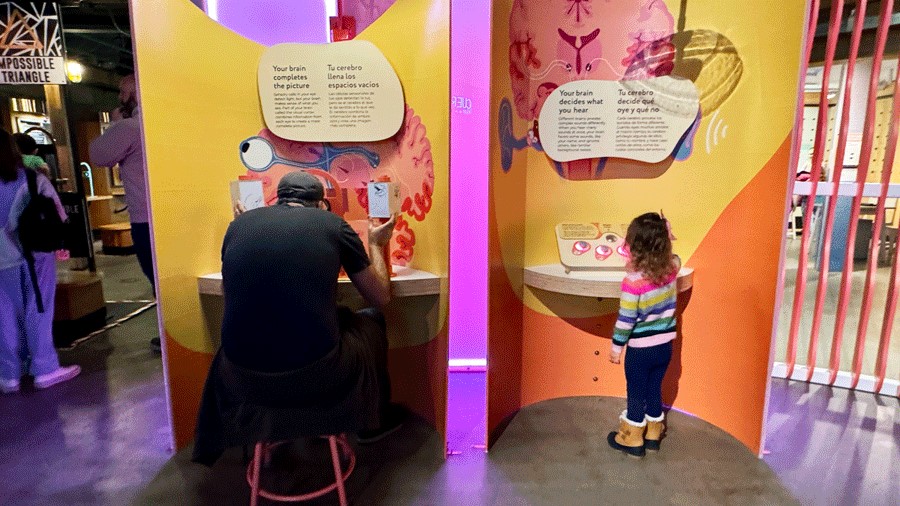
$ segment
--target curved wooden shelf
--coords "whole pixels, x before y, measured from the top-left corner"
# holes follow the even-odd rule
[[[574,270],[567,274],[564,267],[560,264],[549,264],[524,268],[524,283],[528,286],[551,292],[580,296],[604,298],[619,298],[621,291],[621,285],[626,273],[622,271],[580,271]],[[677,283],[679,292],[687,291],[692,287],[694,270],[684,266],[679,273]]]
[[[427,272],[400,266],[394,266],[395,276],[391,278],[393,298],[432,295],[437,295],[441,293],[441,278],[437,275]],[[197,277],[199,294],[218,296],[223,296],[221,273],[206,274]],[[352,295],[357,292],[348,278],[340,278],[338,284],[338,297]]]

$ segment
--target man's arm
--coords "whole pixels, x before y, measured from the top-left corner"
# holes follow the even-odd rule
[[[131,127],[123,121],[119,121],[110,126],[104,134],[92,141],[89,148],[91,161],[95,165],[105,167],[111,167],[123,161],[132,149],[134,141],[134,134]]]
[[[369,256],[371,264],[363,270],[349,276],[354,285],[367,302],[379,308],[383,308],[391,299],[391,293],[390,276],[388,270],[388,263],[389,259],[385,258],[385,247],[390,241],[396,222],[396,216],[393,216],[389,221],[377,226],[371,219],[369,226]]]

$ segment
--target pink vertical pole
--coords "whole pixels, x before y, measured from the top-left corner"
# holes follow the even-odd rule
[[[820,5],[820,0],[811,0],[810,13],[806,36],[806,45],[800,71],[800,78],[805,79],[814,41]],[[795,293],[795,298],[791,323],[791,330],[789,337],[786,361],[788,379],[792,376],[796,360],[798,327],[794,326],[799,324],[797,299]],[[802,125],[804,109],[804,99],[802,90],[797,99],[797,108],[795,114],[795,122],[792,142],[797,147],[801,141],[802,135]],[[793,196],[793,191],[795,178],[791,177],[789,196]],[[796,174],[796,160],[793,160],[793,169]],[[802,309],[802,297],[799,308]]]
[[[826,213],[821,249],[820,267],[812,327],[810,338],[810,353],[808,357],[809,369],[807,375],[807,381],[811,380],[815,368],[817,348],[828,284],[830,258],[839,186],[841,179],[846,148],[851,106],[852,86],[868,0],[860,0],[857,7],[845,80],[843,102],[838,139],[835,156],[835,165],[831,180],[833,185]],[[833,384],[836,377],[840,359],[840,340],[832,340],[829,384]]]
[[[829,204],[829,212],[831,212],[831,229],[826,229],[822,254],[826,256],[819,261],[820,266],[807,359],[807,381],[811,381],[816,365],[820,328],[828,281],[828,252],[833,228],[833,213],[836,206],[837,187],[834,187],[833,194]],[[830,87],[827,81],[823,83],[822,95],[820,99],[820,113],[817,134],[817,143],[820,136],[824,140],[827,135],[827,95]],[[836,159],[841,162],[836,165],[842,168],[843,164],[843,154],[846,143],[846,135],[849,124],[849,102],[845,102],[844,108],[842,112],[838,151]],[[854,41],[856,45],[851,53],[851,62],[847,68],[855,67],[855,61],[862,29],[862,22],[864,18],[865,4],[857,15],[857,21],[854,27]],[[812,161],[813,167],[817,168],[821,167],[824,156],[823,150],[816,144]],[[811,205],[814,210],[814,203],[817,196],[817,186],[820,178],[815,176],[815,170],[813,170],[813,189],[808,201],[807,210]],[[850,100],[850,84],[852,76],[848,76],[846,80],[848,84],[845,88],[845,99]],[[832,18],[831,22],[840,25],[843,3],[839,3],[841,10],[837,19]],[[833,58],[834,53],[827,53],[826,68]],[[831,180],[840,182],[840,169]],[[826,104],[824,123],[822,120],[823,109],[822,104]],[[806,256],[802,256],[804,270],[806,267]],[[844,142],[844,147],[840,146],[840,142]],[[858,27],[859,34],[855,33]]]
[[[851,291],[855,244],[865,180],[869,169],[874,138],[874,127],[877,96],[882,61],[888,35],[894,0],[882,0],[876,39],[872,70],[869,86],[865,123],[860,154],[860,161],[857,170],[857,190],[851,208],[851,214],[847,238],[847,244],[835,322],[834,340],[842,340]],[[857,338],[856,350],[860,351],[860,342]],[[865,314],[869,312],[864,309]]]
[[[878,267],[879,240],[885,219],[885,209],[898,138],[898,121],[900,121],[900,101],[893,99],[893,109],[888,138],[885,145],[885,156],[883,162],[881,182],[881,192],[878,199],[867,265],[867,270],[858,329],[854,354],[851,387],[855,389],[860,377],[868,324],[871,312],[872,298],[875,282],[874,275]],[[895,90],[900,82],[895,80]],[[899,71],[896,77],[900,77]],[[870,120],[874,123],[874,119]]]
[[[891,275],[889,283],[884,320],[880,338],[878,355],[876,364],[875,373],[876,379],[874,391],[876,393],[881,391],[885,379],[887,362],[889,353],[889,343],[892,331],[893,320],[896,314],[898,303],[898,293],[900,293],[900,269],[898,269],[898,259],[900,259],[900,244],[894,245],[894,254]],[[895,98],[895,119],[896,117],[897,102]],[[898,388],[898,396],[900,396],[900,388]],[[896,149],[896,138],[895,143],[893,149]]]

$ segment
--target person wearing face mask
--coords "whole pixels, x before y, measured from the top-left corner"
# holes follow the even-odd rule
[[[155,295],[155,276],[149,224],[149,199],[147,185],[147,177],[141,128],[141,111],[137,93],[135,77],[132,73],[121,80],[119,98],[121,105],[111,113],[112,124],[101,136],[93,141],[90,146],[90,158],[94,165],[108,167],[118,165],[120,175],[125,191],[125,199],[131,222],[131,232],[135,252],[143,273],[150,283]],[[156,337],[151,340],[151,344],[157,351],[160,347],[160,338]]]

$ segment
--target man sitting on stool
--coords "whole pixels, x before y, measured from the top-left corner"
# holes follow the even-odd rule
[[[387,346],[385,320],[378,309],[354,312],[336,305],[339,272],[342,266],[363,298],[379,309],[390,301],[390,279],[383,247],[390,241],[396,217],[383,224],[369,223],[369,258],[357,233],[340,217],[326,210],[323,184],[305,171],[285,174],[278,186],[278,204],[241,213],[228,228],[222,250],[222,273],[225,304],[220,349],[210,369],[199,414],[194,460],[211,465],[226,447],[320,435],[357,432],[361,443],[377,441],[401,426],[400,412],[389,405],[390,387],[387,369]]]

